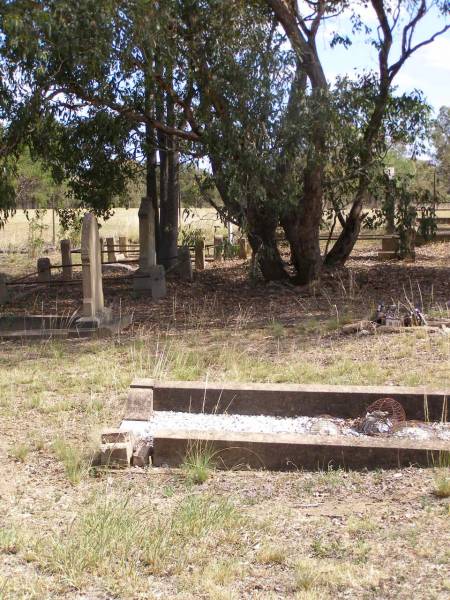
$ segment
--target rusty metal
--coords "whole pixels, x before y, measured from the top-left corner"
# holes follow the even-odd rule
[[[373,413],[377,411],[388,413],[389,420],[390,420],[394,430],[406,423],[406,415],[405,410],[398,400],[394,400],[394,398],[380,398],[367,407],[366,414]]]
[[[389,417],[391,421],[394,426],[398,426],[406,421],[406,414],[404,409],[402,405],[398,401],[394,399],[389,397],[384,397],[386,398],[381,398],[375,401],[368,406],[366,413],[372,413],[376,411],[387,412]]]
[[[402,427],[406,422],[406,414],[401,403],[391,397],[385,397],[372,402],[367,408],[364,415],[354,421],[354,426],[356,430],[365,435],[387,435]]]

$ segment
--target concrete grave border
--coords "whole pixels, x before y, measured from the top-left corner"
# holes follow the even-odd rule
[[[292,384],[255,384],[158,381],[150,379],[135,379],[131,385],[128,396],[125,416],[120,429],[132,426],[132,421],[149,421],[154,411],[172,411],[190,413],[260,415],[285,417],[308,416],[312,417],[325,416],[353,419],[363,415],[369,404],[376,399],[388,396],[400,401],[405,409],[408,420],[431,421],[448,420],[447,392],[422,388],[387,386],[339,386],[315,384],[300,385]],[[162,429],[155,432],[153,438],[153,466],[180,466],[190,450],[199,451],[206,450],[213,455],[218,468],[244,468],[278,470],[311,469],[337,467],[360,469],[365,468],[395,468],[412,465],[431,466],[443,452],[450,452],[450,445],[447,441],[432,439],[423,441],[403,438],[330,436],[305,434],[283,434],[216,432]]]
[[[391,397],[401,402],[406,412],[407,420],[425,420],[425,399],[428,406],[428,418],[432,421],[448,420],[449,416],[445,400],[450,397],[450,392],[415,387],[393,386],[353,386],[314,384],[299,384],[223,383],[192,381],[161,381],[152,379],[138,378],[131,382],[125,419],[134,420],[147,420],[153,410],[164,411],[219,413],[229,412],[234,414],[279,416],[283,417],[328,415],[333,417],[354,418],[360,416],[371,402],[382,397]]]

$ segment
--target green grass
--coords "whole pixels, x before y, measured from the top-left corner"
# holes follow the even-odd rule
[[[91,463],[85,452],[83,453],[80,448],[61,438],[57,438],[53,444],[53,450],[57,459],[63,463],[67,477],[72,484],[77,484],[88,474]]]
[[[189,446],[188,450],[181,466],[188,483],[197,484],[202,484],[207,481],[215,467],[217,460],[217,453],[213,451],[208,444],[200,441],[192,441]]]
[[[26,462],[27,458],[29,454],[30,450],[29,446],[26,444],[20,443],[11,447],[9,451],[9,455],[14,459],[22,463]]]
[[[213,550],[218,540],[226,538],[229,532],[241,527],[242,519],[232,504],[225,499],[206,496],[190,495],[171,510],[165,505],[160,513],[146,500],[137,502],[130,494],[111,495],[107,493],[93,497],[68,529],[60,533],[54,532],[36,544],[33,558],[45,572],[56,574],[66,586],[82,587],[90,575],[101,578],[107,587],[111,577],[116,583],[111,590],[126,585],[130,578],[150,573],[155,575],[170,572],[182,573],[187,563],[197,559],[205,566],[216,563]],[[117,584],[122,577],[122,584]]]
[[[434,478],[434,488],[433,492],[437,497],[442,498],[450,498],[450,468],[443,467],[439,469]]]

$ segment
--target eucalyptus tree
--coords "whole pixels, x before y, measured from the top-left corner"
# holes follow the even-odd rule
[[[290,245],[293,266],[299,283],[307,283],[319,275],[322,263],[318,237],[325,202],[331,204],[342,226],[342,234],[325,259],[331,265],[344,262],[354,245],[364,216],[363,206],[379,156],[385,151],[386,137],[393,139],[407,129],[414,133],[418,97],[392,99],[393,79],[410,55],[447,28],[416,44],[413,40],[418,23],[429,13],[430,3],[417,0],[354,2],[335,1],[235,0],[167,0],[163,3],[142,0],[81,0],[75,4],[65,0],[5,0],[0,6],[6,65],[19,70],[30,93],[39,91],[48,125],[34,136],[36,147],[45,155],[57,175],[68,177],[75,193],[98,211],[109,211],[113,194],[122,191],[136,157],[146,156],[148,195],[157,207],[156,151],[160,157],[159,184],[163,254],[169,259],[176,240],[176,212],[174,206],[178,153],[196,158],[207,157],[211,166],[211,179],[222,194],[225,215],[246,229],[266,280],[287,277],[275,240],[275,228],[281,223]],[[374,42],[379,54],[379,73],[362,75],[354,80],[330,88],[315,40],[328,18],[350,7],[355,30],[364,27],[354,8],[370,6],[379,22]],[[401,25],[399,57],[391,59],[394,33]],[[354,200],[348,216],[342,209],[343,194],[353,193]],[[349,45],[352,41],[338,30],[333,42]],[[446,3],[432,2],[445,12]]]
[[[198,140],[198,135],[185,129],[185,110],[174,103],[169,91],[176,76],[176,33],[173,26],[176,2],[157,3],[137,1],[133,2],[110,0],[101,3],[89,0],[73,3],[66,0],[52,0],[32,3],[19,0],[2,3],[0,15],[4,44],[3,62],[20,75],[29,90],[40,90],[47,125],[33,136],[33,146],[44,158],[56,177],[67,179],[69,188],[82,206],[88,206],[99,214],[108,215],[118,194],[123,194],[139,160],[147,163],[147,194],[161,214],[160,260],[168,259],[176,248],[178,211],[172,206],[178,202],[177,179],[177,150],[173,135],[185,140]],[[161,158],[160,203],[157,198],[156,171],[156,153],[158,144]]]
[[[325,21],[331,16],[351,9],[354,29],[364,28],[365,34],[372,37],[372,43],[378,53],[378,68],[374,90],[367,113],[367,118],[360,128],[357,185],[352,205],[343,225],[341,234],[326,258],[327,265],[343,264],[348,257],[358,237],[364,215],[362,207],[370,185],[371,169],[387,108],[394,79],[410,56],[448,30],[450,25],[445,23],[427,38],[417,39],[418,26],[433,10],[439,10],[446,17],[450,12],[449,4],[445,1],[438,2],[422,0],[364,0],[360,2],[345,2],[322,0],[306,1],[266,0],[286,34],[299,61],[307,75],[312,97],[318,100],[313,113],[314,127],[308,150],[308,158],[303,172],[304,188],[296,210],[297,222],[294,226],[299,233],[299,276],[301,281],[306,283],[319,274],[321,263],[319,244],[319,228],[324,192],[324,177],[326,165],[326,146],[327,132],[322,120],[322,106],[329,93],[329,86],[316,42],[318,34]],[[362,8],[371,8],[376,19],[375,31],[363,23],[357,12],[358,5]],[[333,40],[350,45],[352,40],[338,31]],[[394,36],[399,38],[399,49],[395,47]]]

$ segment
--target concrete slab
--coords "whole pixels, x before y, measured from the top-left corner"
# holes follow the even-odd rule
[[[100,320],[82,318],[82,320],[60,316],[25,315],[25,316],[10,315],[0,317],[0,339],[43,339],[56,338],[103,337],[109,337],[118,333],[123,329],[131,324],[132,320],[132,315],[124,315],[118,318],[114,318],[107,322],[98,321]]]

